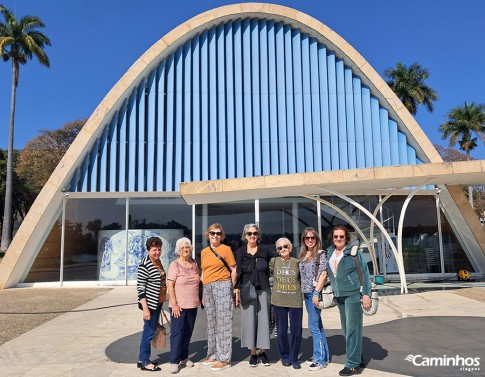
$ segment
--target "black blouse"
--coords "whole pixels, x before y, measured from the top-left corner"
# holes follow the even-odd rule
[[[244,245],[236,251],[236,262],[237,280],[236,287],[241,288],[247,281],[251,281],[257,290],[269,288],[270,287],[269,278],[269,268],[268,264],[273,255],[273,254],[267,247],[259,245],[255,254],[253,256],[247,252],[247,245]]]

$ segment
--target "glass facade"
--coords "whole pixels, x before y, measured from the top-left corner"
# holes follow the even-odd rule
[[[60,277],[61,265],[61,216],[55,221],[55,222],[39,252],[30,270],[24,280],[25,283],[59,281]]]
[[[62,271],[64,281],[135,281],[139,262],[145,254],[145,240],[151,236],[160,236],[163,242],[162,262],[166,268],[176,257],[174,250],[176,240],[183,236],[194,240],[196,258],[200,263],[200,251],[208,245],[204,235],[208,226],[216,222],[222,225],[226,234],[225,243],[235,250],[243,244],[241,236],[244,225],[255,222],[258,217],[263,234],[261,242],[272,250],[277,239],[284,236],[293,243],[294,256],[298,255],[300,248],[300,235],[304,228],[310,226],[321,232],[324,247],[328,246],[327,235],[335,225],[346,225],[356,238],[362,238],[339,212],[328,206],[306,198],[294,197],[189,206],[179,197],[129,198],[72,198],[66,201],[65,220],[64,264],[61,265],[61,247],[62,215],[54,224],[28,274],[24,283],[59,281]],[[454,273],[461,267],[473,272],[471,264],[444,215],[438,216],[435,196],[414,196],[409,204],[404,221],[403,234],[403,255],[406,274]],[[397,227],[405,196],[393,196],[385,204],[377,217],[381,219],[391,238],[396,239]],[[376,247],[380,273],[388,275],[397,274],[394,257],[382,236],[379,228],[375,227],[373,240]],[[358,208],[337,197],[321,197],[326,201],[343,210],[361,229],[365,236],[369,238],[370,220]],[[355,196],[355,200],[372,213],[380,199],[376,196]],[[362,250],[372,272],[371,257],[364,245]],[[442,236],[440,241],[438,221],[441,221]]]
[[[104,199],[69,199],[66,204],[65,225],[64,268],[64,281],[121,280],[120,274],[113,275],[120,267],[120,261],[124,259],[124,245],[125,239],[120,235],[120,231],[125,228],[125,218],[126,198],[116,199],[102,198]],[[118,237],[110,242],[106,238],[107,233],[117,233]],[[107,278],[106,270],[102,269],[108,266],[114,279]],[[108,256],[104,251],[113,251]]]

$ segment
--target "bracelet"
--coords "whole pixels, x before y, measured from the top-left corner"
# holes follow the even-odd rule
[[[318,290],[314,290],[312,295],[314,296],[312,297],[317,297],[321,294],[320,293]]]

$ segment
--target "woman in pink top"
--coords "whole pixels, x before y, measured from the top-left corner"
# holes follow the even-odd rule
[[[175,250],[179,257],[169,265],[167,277],[167,285],[169,296],[169,304],[171,315],[170,358],[171,370],[172,375],[179,372],[180,368],[194,366],[193,362],[188,359],[188,350],[190,341],[193,331],[197,314],[197,309],[200,304],[199,295],[199,270],[196,263],[192,258],[192,248],[191,241],[184,237],[177,240]]]

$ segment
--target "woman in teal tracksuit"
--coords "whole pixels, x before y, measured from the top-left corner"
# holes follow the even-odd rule
[[[342,329],[346,340],[346,360],[344,369],[338,373],[342,376],[349,376],[360,372],[360,368],[365,366],[362,356],[362,344],[363,312],[361,306],[361,300],[363,306],[368,309],[371,305],[370,292],[371,286],[370,277],[367,265],[362,257],[361,253],[358,253],[358,260],[362,276],[362,291],[354,257],[351,255],[350,234],[344,226],[335,226],[329,236],[330,241],[334,244],[328,248],[327,257],[327,273],[339,308]],[[324,282],[321,277],[318,283],[316,289],[321,291]]]

